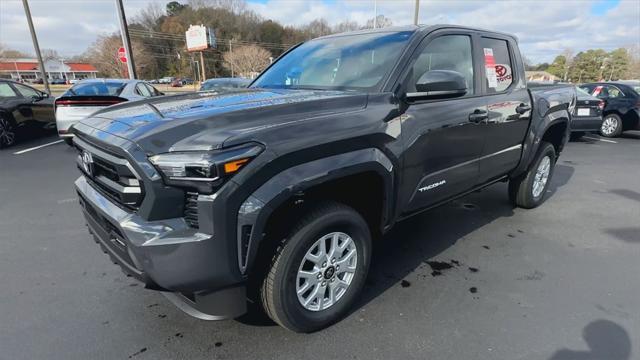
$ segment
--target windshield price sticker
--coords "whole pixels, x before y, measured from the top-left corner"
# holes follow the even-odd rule
[[[495,60],[492,48],[484,48],[484,53],[485,65],[486,75],[488,82],[488,86],[491,88],[498,88],[498,80],[497,76]]]

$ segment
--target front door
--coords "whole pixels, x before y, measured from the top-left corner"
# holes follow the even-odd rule
[[[418,49],[403,78],[403,83],[407,92],[416,92],[415,85],[420,76],[430,70],[451,70],[460,73],[467,81],[467,94],[456,98],[429,100],[409,100],[403,118],[402,135],[406,148],[402,183],[401,204],[404,215],[430,206],[471,189],[476,185],[479,169],[478,159],[482,152],[484,142],[482,121],[486,119],[486,100],[478,95],[474,68],[472,38],[467,34],[453,32],[425,39]]]

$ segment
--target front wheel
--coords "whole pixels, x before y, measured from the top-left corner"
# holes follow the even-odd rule
[[[8,147],[14,144],[16,139],[16,135],[15,128],[12,123],[7,117],[0,114],[0,148]]]
[[[285,328],[297,332],[313,332],[326,327],[340,320],[349,310],[362,290],[368,271],[371,254],[371,235],[367,224],[360,214],[346,205],[331,202],[319,205],[307,214],[295,227],[288,237],[278,246],[269,271],[262,284],[261,295],[262,304],[270,318]]]
[[[621,119],[618,115],[614,114],[609,114],[604,117],[600,130],[600,134],[605,137],[615,137],[619,136],[622,132],[623,125]]]
[[[533,164],[527,172],[521,176],[510,180],[509,185],[509,195],[510,199],[514,205],[524,208],[534,208],[540,205],[543,201],[552,177],[556,159],[556,153],[553,145],[542,141]]]

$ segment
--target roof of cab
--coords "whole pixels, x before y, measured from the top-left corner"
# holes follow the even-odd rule
[[[464,26],[447,24],[436,24],[432,25],[414,25],[396,26],[372,29],[366,29],[340,33],[327,35],[317,38],[318,39],[332,38],[349,35],[354,35],[376,33],[405,32],[412,32],[429,33],[436,30],[443,29],[458,29],[497,35],[514,39],[517,43],[518,39],[514,34],[478,28],[468,27]]]

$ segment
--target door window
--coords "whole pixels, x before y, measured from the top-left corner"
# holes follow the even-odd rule
[[[17,90],[23,97],[27,98],[36,97],[40,97],[40,93],[36,90],[26,86],[19,84],[14,84],[14,85]]]
[[[144,97],[151,97],[152,95],[147,87],[142,83],[138,83],[136,86],[136,92],[140,95]]]
[[[17,95],[8,83],[0,83],[0,98],[12,97],[16,97]]]
[[[416,92],[416,84],[420,77],[425,73],[432,70],[450,70],[458,72],[466,79],[467,85],[467,96],[473,94],[474,90],[474,77],[471,41],[470,37],[465,35],[444,35],[433,40],[424,48],[412,66],[409,81],[408,92]]]
[[[150,92],[151,96],[159,96],[161,93],[156,89],[152,86],[146,83],[144,85],[148,90]]]
[[[508,41],[482,37],[481,44],[484,56],[484,61],[486,78],[487,94],[496,93],[504,91],[513,83],[513,63],[509,52]]]

